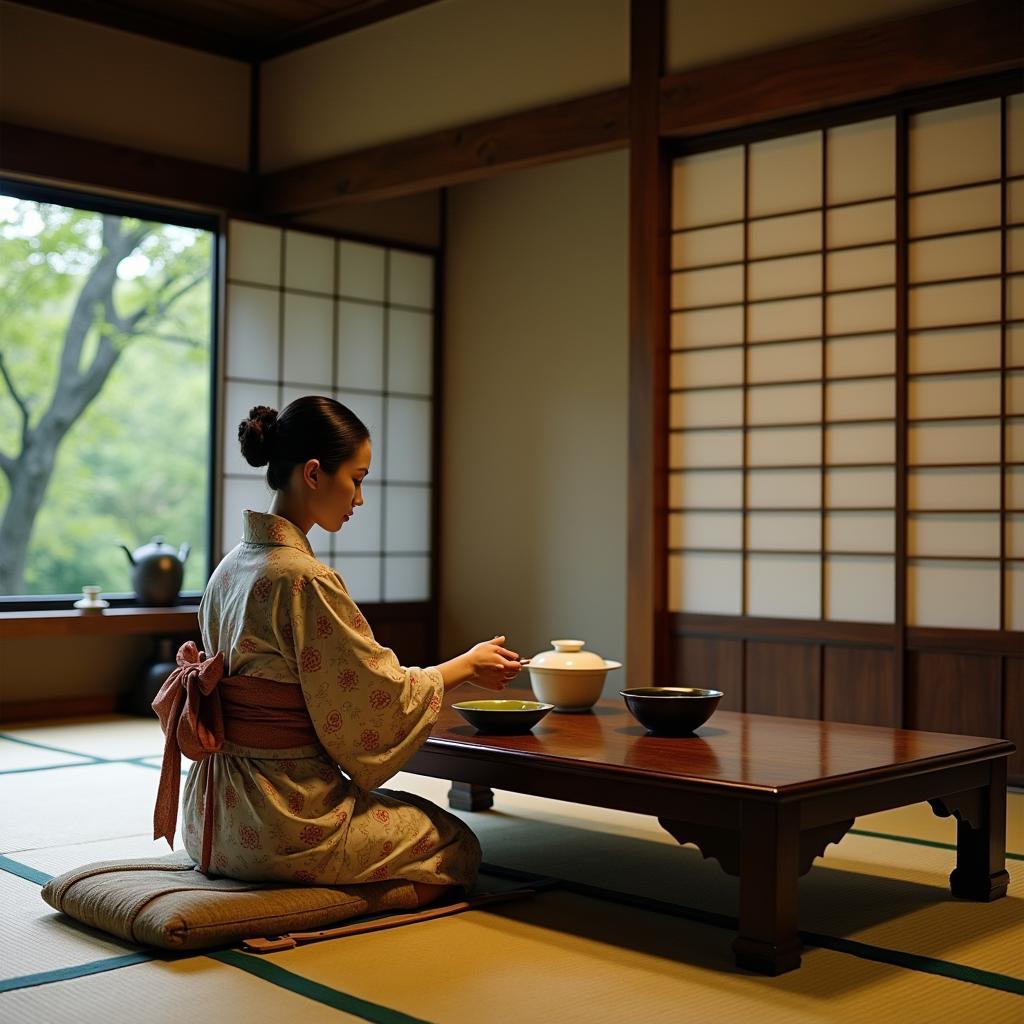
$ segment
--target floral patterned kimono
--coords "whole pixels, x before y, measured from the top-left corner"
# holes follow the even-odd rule
[[[212,871],[243,880],[277,880],[331,885],[399,879],[413,882],[471,885],[480,862],[480,847],[474,835],[457,817],[412,794],[375,790],[396,773],[427,738],[440,710],[444,683],[437,668],[402,668],[392,651],[379,645],[338,574],[315,558],[305,536],[293,523],[274,515],[245,511],[243,541],[227,554],[212,576],[199,609],[204,646],[209,655],[224,651],[227,674],[253,676],[301,687],[320,745],[274,750],[241,747],[226,741],[218,754],[193,764],[183,795],[183,831],[186,850],[199,862],[207,773],[214,772],[213,790],[217,795],[210,862]]]

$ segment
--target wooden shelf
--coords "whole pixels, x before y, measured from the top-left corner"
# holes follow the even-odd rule
[[[84,613],[74,609],[33,611],[0,612],[0,639],[12,639],[61,636],[166,635],[194,633],[198,631],[198,609],[194,606],[178,606],[165,608],[111,608],[101,613]]]

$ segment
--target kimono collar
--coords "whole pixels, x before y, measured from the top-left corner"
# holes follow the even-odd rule
[[[312,549],[305,534],[295,525],[287,519],[268,513],[245,510],[243,514],[243,541],[251,544],[292,547],[312,555]]]

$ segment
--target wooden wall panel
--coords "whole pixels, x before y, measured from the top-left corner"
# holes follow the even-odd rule
[[[739,640],[699,637],[675,636],[672,654],[672,665],[668,685],[688,686],[720,689],[725,693],[718,707],[723,710],[743,710],[743,677],[742,672],[743,642]]]
[[[821,718],[820,679],[820,647],[816,645],[785,644],[765,642],[750,642],[746,644],[745,659],[746,698],[744,710],[748,712],[817,719]]]
[[[824,654],[823,705],[823,718],[827,720],[896,727],[900,725],[900,712],[901,702],[896,679],[893,651],[867,648],[839,647],[826,647]]]
[[[1005,662],[1004,677],[1004,711],[1002,735],[1016,744],[1017,750],[1008,762],[1008,775],[1011,781],[1016,781],[1019,785],[1024,777],[1024,658],[1007,658]]]
[[[905,728],[990,737],[1001,736],[1000,660],[998,656],[971,655],[946,652],[916,652],[909,652]]]

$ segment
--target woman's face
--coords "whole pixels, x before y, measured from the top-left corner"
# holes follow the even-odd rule
[[[363,480],[369,471],[372,455],[370,441],[366,438],[351,459],[340,465],[334,474],[321,473],[315,501],[315,516],[317,524],[329,532],[336,532],[351,518],[356,508],[364,504],[361,489]]]

